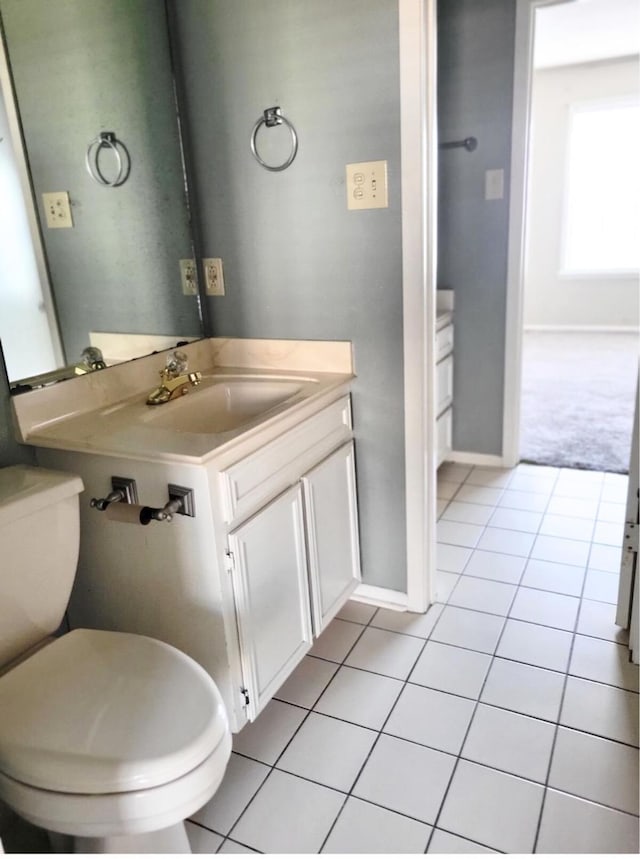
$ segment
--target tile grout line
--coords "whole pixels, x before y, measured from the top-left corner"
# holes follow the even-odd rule
[[[608,601],[591,597],[578,596],[574,593],[570,593],[550,590],[545,588],[524,584],[518,584],[501,579],[497,579],[481,576],[477,576],[467,573],[457,573],[447,570],[437,570],[437,572],[442,572],[460,577],[465,576],[465,578],[483,581],[488,581],[517,587],[521,587],[538,592],[551,594],[557,596],[563,596],[575,599],[598,603],[604,605],[611,605],[615,606],[617,604]],[[586,579],[587,568],[580,565],[563,565],[561,566],[566,566],[575,567],[576,570],[583,570],[583,578]],[[456,607],[484,613],[494,614],[485,610],[476,608],[470,609],[466,606],[458,605]],[[617,574],[601,570],[592,570],[614,576]],[[526,564],[522,574],[526,574]],[[509,556],[517,558],[522,556]],[[556,563],[546,561],[544,563]],[[526,559],[529,560],[539,560],[537,559]]]
[[[580,610],[576,617],[567,662],[567,666],[559,704],[558,717],[553,736],[550,754],[544,786],[544,790],[533,844],[532,853],[536,853],[541,831],[544,812],[547,798],[550,787],[549,782],[553,765],[558,738],[566,694],[570,672],[579,621]],[[587,576],[585,572],[581,594],[581,600],[582,600],[586,584]],[[588,556],[590,559],[593,543],[591,543]],[[598,498],[598,508],[602,492],[602,486]]]
[[[460,753],[453,770],[439,809],[434,825],[436,827],[441,815],[454,778],[457,770],[459,761],[470,731],[471,727],[480,704],[482,695],[489,675],[497,657],[497,653],[507,625],[507,620],[516,598],[521,583],[526,571],[526,563],[518,582],[518,584],[505,619],[502,630],[497,642],[481,688],[468,726],[460,748]],[[540,825],[542,813],[542,809],[544,805],[544,799],[546,791],[546,786],[543,793],[540,815],[538,822],[538,830]],[[553,496],[553,489],[549,496],[549,499],[545,508],[546,512]],[[559,474],[557,474],[553,484],[554,488],[556,486],[559,478]],[[533,848],[534,850],[537,841],[538,831],[536,831]],[[558,718],[559,720],[562,704],[562,699],[558,711]],[[583,587],[581,593],[583,592],[586,579],[586,571],[583,581]],[[549,765],[550,768],[553,752],[552,748]],[[556,722],[555,734],[557,734],[558,727],[558,723]],[[567,671],[569,666],[570,654],[567,663]],[[539,528],[536,534],[536,538],[539,534]],[[511,479],[507,485],[508,486],[512,483]],[[566,681],[567,674],[565,674],[565,687]],[[544,516],[544,512],[541,521],[542,524]],[[577,625],[577,614],[575,624]],[[505,493],[503,492],[500,498]],[[447,604],[450,604],[448,599]],[[530,559],[530,552],[528,557]],[[450,600],[452,593],[449,597]],[[534,542],[535,545],[535,537]]]
[[[374,620],[381,609],[377,609],[371,616],[368,621],[364,624],[358,621],[346,621],[351,622],[364,626],[362,630],[356,639],[343,658],[341,662],[332,664],[337,664],[337,668],[336,671],[323,687],[321,691],[310,708],[300,707],[300,709],[307,709],[307,715],[305,716],[300,724],[278,756],[275,761],[270,767],[268,772],[261,784],[241,813],[237,818],[230,830],[231,833],[247,809],[267,779],[276,768],[281,772],[289,772],[278,768],[278,763],[295,737],[311,714],[311,712],[316,712],[314,708],[340,669],[346,665],[346,661],[351,653],[362,637],[366,629],[370,627],[373,628],[402,635],[404,634],[410,637],[421,638],[420,636],[411,636],[408,634],[394,630],[385,630],[384,627],[380,628],[373,625]],[[335,826],[340,816],[348,798],[349,798],[353,795],[352,791],[360,777],[360,776],[379,740],[382,735],[387,724],[398,703],[400,697],[409,684],[409,678],[415,667],[415,666],[425,650],[427,644],[432,638],[433,634],[437,628],[441,615],[440,615],[433,627],[428,636],[424,641],[423,645],[410,670],[406,678],[402,683],[402,686],[388,714],[383,723],[381,729],[377,732],[377,736],[364,762],[360,768],[353,782],[349,791],[345,796],[344,801],[333,822],[321,846],[320,850],[322,850]],[[502,629],[495,648],[491,658],[483,684],[477,699],[476,698],[474,709],[461,747],[461,751],[456,758],[456,763],[452,772],[450,781],[440,806],[439,812],[436,818],[436,822],[432,826],[432,828],[425,851],[426,852],[431,841],[436,828],[437,822],[439,818],[452,780],[456,770],[458,761],[461,759],[461,752],[470,729],[471,724],[480,703],[480,697],[484,688],[489,673],[496,658],[496,653],[500,643],[500,641],[504,633],[509,615],[505,616],[501,615],[494,615],[490,612],[480,612],[488,615],[501,617],[503,622],[502,625]],[[526,567],[526,562],[525,566],[516,586],[516,590],[510,604],[509,611],[513,608],[513,603],[516,597],[523,578]],[[578,621],[579,612],[576,614],[576,619],[572,633],[572,647],[575,640],[575,636],[577,633],[576,629]],[[324,785],[320,782],[315,782],[311,779],[307,779],[303,776],[298,776],[294,773],[291,773],[292,776],[304,779],[323,787],[327,788],[328,786]],[[564,690],[566,686],[568,676],[568,667],[566,672],[554,672],[557,673],[564,673],[565,682],[563,689],[563,698],[564,696]],[[583,580],[583,586],[581,590],[581,594],[580,601],[584,598],[583,596],[586,578],[586,566],[585,569],[585,577]],[[466,483],[466,480],[474,470],[470,470],[462,484],[458,488],[454,496],[455,496],[461,487]],[[483,527],[482,535],[484,534],[487,528],[496,526],[491,526],[488,521]],[[478,611],[475,609],[470,609],[461,605],[459,608],[462,610]],[[443,605],[443,612],[445,607],[449,605],[456,607],[454,604],[450,604],[448,600]],[[522,621],[537,625],[547,627],[543,624],[538,624],[534,621]],[[388,677],[390,675],[386,675],[376,672],[368,672],[376,675]],[[556,736],[559,728],[559,721],[555,721]],[[500,498],[509,485],[504,487],[500,487],[501,491]],[[219,849],[222,847],[226,840],[232,840],[229,835],[225,836],[225,839]],[[594,520],[592,526],[592,536],[596,525],[596,520]],[[455,695],[453,693],[449,693],[442,690],[435,690],[445,694]],[[482,651],[475,651],[471,648],[460,648],[476,652],[484,652]],[[424,746],[424,744],[415,743],[421,747],[432,748],[428,746]],[[463,547],[466,548],[471,548],[473,554],[477,547]],[[494,513],[498,509],[497,505],[493,505],[493,509]],[[539,533],[539,529],[534,535],[534,542]],[[593,537],[590,542],[590,554],[593,543]],[[441,754],[447,754],[440,749],[436,749],[435,751],[439,751]],[[503,772],[492,767],[486,767],[489,769],[493,769],[498,772]],[[530,552],[526,559],[527,564],[530,559]],[[515,774],[507,773],[517,778],[520,777]],[[601,498],[603,488],[601,485],[600,492],[600,496]],[[582,605],[582,601],[579,604],[579,610],[580,612]],[[400,813],[388,808],[387,810],[396,813]],[[363,669],[355,668],[355,670],[362,670],[367,671],[367,669]],[[538,590],[545,592],[543,589],[531,589],[534,590]],[[443,514],[446,509],[448,504],[444,507]],[[395,736],[390,734],[384,734],[387,736]],[[451,498],[448,503],[449,503],[455,499]],[[542,514],[541,523],[545,514]],[[475,524],[473,523],[459,523],[462,524]],[[518,530],[516,529],[502,529],[505,530]],[[413,685],[421,686],[421,684],[410,684]],[[552,494],[552,492],[548,503],[550,503]],[[551,764],[551,759],[550,757],[549,771]],[[574,542],[588,542],[586,541],[576,541]],[[565,595],[574,598],[573,595]],[[365,802],[369,802],[369,800],[361,800]],[[464,698],[464,696],[455,696],[457,697]],[[338,718],[330,716],[327,718]],[[387,808],[384,806],[378,806],[382,808]],[[402,815],[400,816],[408,817],[408,815]],[[549,627],[552,628],[558,629],[558,627]],[[325,661],[334,662],[331,660],[327,660]],[[469,504],[474,502],[465,502]],[[477,764],[481,766],[486,766],[481,764]],[[593,636],[591,637],[598,638],[597,636]],[[313,657],[318,658],[322,659],[322,657]],[[592,682],[600,682],[598,681],[589,681]],[[348,720],[339,720],[344,721],[348,722]],[[372,803],[370,804],[377,805],[376,803]],[[425,823],[424,821],[420,821],[418,822]],[[512,557],[520,557],[515,555]],[[449,645],[453,647],[457,645]],[[541,666],[533,666],[537,667],[541,668]],[[610,684],[602,684],[606,686]],[[621,687],[613,687],[617,689]],[[287,704],[291,702],[283,702]],[[500,710],[504,708],[496,708]],[[448,521],[455,521],[453,520],[445,520]],[[572,539],[570,538],[562,538],[565,539]],[[550,593],[557,593],[555,592],[547,592]],[[428,687],[420,687],[423,688],[430,688]],[[358,724],[356,723],[348,723],[351,724]],[[353,668],[355,666],[348,666]],[[558,478],[556,477],[556,483]],[[520,491],[526,491],[525,489]],[[525,533],[531,533],[530,531]],[[607,572],[606,570],[601,572]],[[507,584],[513,584],[512,582]],[[345,618],[340,620],[346,620]],[[442,643],[446,645],[446,642]],[[528,662],[523,664],[529,664]],[[393,679],[399,679],[398,677]],[[471,700],[470,698],[465,700]],[[561,708],[562,706],[562,700],[561,702]],[[324,715],[323,713],[318,715]],[[546,721],[545,719],[540,721]],[[358,727],[364,727],[363,725]],[[337,790],[334,787],[333,790]],[[481,842],[475,842],[479,844]],[[457,575],[462,575],[462,573]]]
[[[578,569],[583,569],[583,574],[582,585],[580,593],[578,609],[577,620],[579,623],[579,618],[582,608],[582,601],[585,599],[584,594],[586,583],[587,576],[589,572],[589,559],[591,555],[591,551],[593,544],[593,538],[589,543],[589,552],[587,556],[587,562],[583,565],[576,565],[570,564],[566,566],[574,566]],[[550,492],[548,498],[547,503],[542,514],[541,525],[544,518],[548,511],[549,506],[553,500],[557,487],[559,481],[562,474],[562,470],[558,470],[553,483],[553,487]],[[455,603],[451,603],[450,600],[454,593],[460,582],[460,577],[463,575],[468,575],[464,573],[464,571],[469,563],[473,555],[474,551],[479,551],[476,549],[472,549],[470,556],[462,567],[462,571],[458,574],[459,578],[451,592],[448,596],[445,605],[455,605]],[[525,565],[522,573],[516,586],[516,588],[525,587],[529,587],[526,585],[522,585],[522,581],[526,572],[528,565],[531,560],[539,560],[537,559],[532,559],[529,552],[529,555],[526,559]],[[596,503],[596,509],[599,510],[604,489],[604,479],[599,482],[599,488],[598,495],[597,499],[593,499]],[[502,487],[502,494],[509,489],[510,486],[513,479],[513,476],[509,481],[505,487]],[[473,472],[470,472],[465,478],[459,489],[464,485]],[[546,592],[555,594],[561,596],[572,596],[574,595],[559,594],[553,591],[544,591]],[[614,686],[614,688],[621,688],[632,692],[636,690],[629,690],[624,688],[626,687],[615,686],[615,684],[603,684]],[[605,601],[596,600],[591,600],[592,602],[596,602],[601,604],[610,605],[612,604],[603,602]],[[593,535],[597,521],[597,517],[593,522],[592,531],[592,537]],[[587,636],[589,637],[597,639],[597,640],[610,641],[609,639],[599,639],[598,636]],[[535,537],[542,536],[547,536],[540,534],[539,528],[535,533]],[[576,631],[572,633],[575,637],[575,634],[582,634]],[[498,509],[498,505],[494,505],[494,510]],[[546,626],[543,624],[535,624],[541,626]],[[544,590],[540,589],[532,588],[534,590]],[[612,642],[621,646],[618,642]],[[591,678],[582,678],[585,679],[591,680]],[[487,581],[493,581],[495,580],[489,579]],[[461,608],[466,608],[463,606],[458,606]],[[574,541],[577,542],[586,542],[584,541]],[[528,621],[531,623],[535,623],[536,622]],[[533,666],[536,667],[544,667],[542,666]],[[593,682],[601,682],[599,681],[592,681]],[[511,611],[513,603],[510,608]],[[509,619],[509,612],[507,616]],[[572,646],[573,644],[574,638],[572,641]],[[599,571],[602,572],[608,572],[606,571]],[[472,577],[475,578],[481,578],[479,577]],[[457,491],[454,497],[456,497]],[[476,608],[471,610],[477,610]],[[517,659],[512,661],[518,661]],[[530,664],[528,663],[522,663],[525,664]],[[548,670],[553,670],[551,669],[545,669]],[[510,584],[506,583],[502,582],[505,584]],[[535,544],[535,538],[534,541]],[[533,545],[532,548],[533,551]]]
[[[526,571],[529,560],[531,560],[531,554],[537,538],[540,535],[539,528],[534,533],[534,538],[530,549],[526,556],[513,556],[516,557],[525,557],[525,563],[522,572],[519,577],[518,582],[516,587],[519,587]],[[501,488],[500,495],[496,504],[492,505],[494,509],[494,513],[498,509],[499,503],[508,489],[516,475],[512,473],[505,487]],[[552,489],[544,509],[540,524],[541,524],[551,502],[553,495],[553,489]],[[461,575],[465,575],[464,572],[473,556],[473,552],[476,551],[477,547],[472,549],[471,554],[463,566],[461,571]],[[449,596],[447,603],[448,604],[451,597],[460,583],[460,579],[454,587],[452,592]],[[553,482],[553,487],[555,487],[559,478],[559,474],[557,474]],[[473,472],[472,470],[464,480],[462,486],[464,486],[469,477]],[[489,525],[486,525],[479,539],[481,540]],[[512,600],[510,607],[511,608],[513,604]],[[456,492],[455,498],[458,493]]]
[[[365,761],[360,768],[356,777],[355,778],[350,790],[345,799],[345,803],[347,798],[352,795],[352,791],[360,776],[369,759],[369,758],[377,744],[380,737],[384,731],[384,729],[396,706],[400,696],[406,688],[409,682],[409,677],[412,672],[415,665],[422,654],[429,640],[435,640],[432,637],[437,628],[440,618],[438,618],[433,628],[430,632],[428,637],[426,638],[422,647],[409,673],[404,681],[401,689],[388,715],[383,723],[382,728],[378,731],[378,735],[375,740],[369,753]],[[289,744],[293,739],[304,723],[308,717],[310,712],[315,712],[313,709],[316,705],[318,701],[330,683],[331,681],[330,679],[323,688],[323,690],[317,698],[312,707],[307,714],[296,731],[291,738],[283,750],[280,755],[276,760],[276,762],[272,765],[271,770],[277,768],[277,764],[280,759],[286,750]],[[353,649],[361,638],[364,633],[364,628],[343,659],[342,662],[338,663],[338,670],[346,664],[346,660]],[[363,624],[364,627],[371,627],[377,629],[380,627],[372,626],[373,622],[375,618],[379,611],[375,611],[370,617],[366,624]],[[336,817],[323,843],[323,847],[330,835],[339,817],[341,812],[344,807],[344,802],[340,811]],[[514,601],[518,591],[518,589],[521,585],[522,579],[524,575],[524,569],[523,572],[520,576],[517,584],[515,593],[510,605],[510,610],[512,609]],[[495,653],[499,645],[500,639],[499,639],[495,650],[487,671],[487,677],[490,670],[494,660],[496,658]],[[501,638],[503,633],[506,626],[507,620],[509,619],[509,615],[506,616],[500,615],[503,619],[503,624],[501,633],[500,638]],[[475,703],[474,711],[472,715],[472,719],[470,720],[469,727],[470,727],[472,721],[478,706],[480,702],[478,697]],[[405,634],[396,630],[385,630],[382,628],[384,631],[391,632],[395,634],[401,634],[399,635]],[[576,621],[574,624],[573,638],[572,641],[575,640],[575,629],[577,622],[578,615],[576,613]],[[565,684],[567,679],[567,672],[564,672]],[[465,607],[459,607],[463,610],[472,610],[474,609],[469,609]],[[556,720],[556,733],[558,728],[558,724]],[[326,785],[322,785],[320,782],[316,782],[317,784],[327,787]],[[486,524],[485,529],[492,526],[487,525]],[[583,585],[582,592],[584,589],[584,579],[583,581]],[[531,621],[523,621],[525,622],[536,623]],[[511,774],[515,777],[519,777],[515,774]],[[433,834],[432,830],[431,836],[429,840],[430,841]],[[472,648],[461,648],[466,649],[472,650]],[[370,673],[376,674],[379,672],[371,672]],[[389,676],[387,675],[380,674],[380,676]],[[365,669],[355,669],[358,670],[367,670]],[[480,695],[483,693],[481,688]],[[489,612],[485,612],[488,614],[493,614]],[[435,750],[441,752],[442,754],[442,750]],[[543,626],[545,624],[537,624]],[[485,684],[487,678],[485,676]],[[424,745],[419,743],[416,745]],[[488,769],[496,769],[491,767]],[[419,684],[411,684],[414,685],[421,685]],[[387,810],[392,811],[392,808]],[[564,673],[562,672],[555,672],[558,673]],[[595,528],[595,522],[593,526]],[[443,694],[449,694],[448,692]],[[334,716],[329,718],[335,718]],[[292,775],[296,775],[293,772]],[[303,776],[297,776],[303,778]],[[478,652],[483,652],[481,651],[475,651]],[[534,666],[537,667],[542,667],[540,666]],[[386,735],[389,736],[394,736],[392,735]],[[459,697],[464,697],[463,695]],[[435,823],[433,826],[435,827]],[[465,739],[466,741],[466,734]],[[483,685],[484,688],[484,682]],[[437,690],[442,691],[443,690]],[[464,740],[463,743],[464,746]],[[455,767],[454,770],[455,773]],[[453,772],[452,775],[453,778]],[[602,493],[602,488],[601,491]],[[472,551],[473,553],[473,548]],[[514,583],[509,583],[512,584]],[[327,660],[330,661],[332,660]],[[529,663],[524,663],[527,664]],[[550,669],[545,669],[548,670]],[[362,727],[364,726],[359,726]],[[426,747],[429,748],[431,747]],[[458,758],[459,759],[460,755]],[[457,762],[456,765],[457,767]],[[284,770],[279,770],[282,771]],[[499,771],[501,770],[496,770]],[[444,803],[444,798],[443,801]],[[383,807],[385,806],[380,806]]]
[[[384,728],[395,708],[408,683],[408,677],[410,676],[426,647],[427,641],[430,639],[426,638],[410,669],[409,670],[405,679],[402,683],[400,690],[396,696],[392,705],[380,728],[377,732],[377,735],[370,749],[363,762],[358,770],[349,790],[345,802],[353,796],[353,791],[379,742],[380,738],[383,734]],[[338,818],[336,817],[320,848],[321,853],[336,824]],[[384,806],[379,806],[394,813],[400,813]],[[430,833],[426,843],[428,844],[432,833]],[[427,826],[424,821],[419,821]],[[378,612],[376,611],[371,620]],[[393,678],[398,680],[401,678]],[[357,799],[362,799],[356,796]]]
[[[362,801],[371,803],[392,813],[399,814],[410,819],[418,819],[389,808],[354,795],[353,792],[380,739],[383,735],[388,736],[394,736],[383,732],[396,707],[400,698],[409,684],[409,678],[422,655],[440,619],[442,613],[441,612],[433,627],[425,639],[421,648],[408,671],[405,679],[400,681],[402,685],[387,715],[384,719],[375,739],[368,753],[360,767],[351,785],[347,798],[353,797]],[[429,843],[433,834],[434,825],[430,824],[423,820],[419,820],[419,822],[427,826],[431,826],[431,831],[427,840],[427,845],[424,852],[426,852]],[[336,818],[324,841],[320,852],[322,851],[338,819]],[[391,630],[382,630],[396,634],[402,635],[403,633]],[[424,748],[431,748],[418,743],[414,744]],[[371,623],[380,609],[371,618],[370,623]],[[377,672],[370,672],[379,676],[389,676],[387,675],[377,675]],[[444,754],[449,754],[438,750],[434,750]],[[368,670],[366,669],[355,669],[358,670]],[[391,678],[399,680],[401,678]]]
[[[482,683],[466,730],[462,740],[458,754],[435,818],[431,835],[424,853],[427,853],[433,836],[433,832],[437,827],[458,768],[460,760],[464,760],[462,757],[462,752],[469,735],[470,731],[481,702],[481,698],[488,679],[489,675],[497,657],[496,655],[507,625],[508,613],[504,620],[502,628],[489,663]],[[510,603],[509,609],[510,611],[516,598],[517,592],[517,588]],[[517,586],[524,576],[524,568]]]
[[[314,710],[289,704],[289,706],[295,706],[307,711],[302,720],[276,758],[273,764],[268,765],[269,771],[249,800],[236,818],[229,830],[228,838],[229,837],[244,815],[276,768],[277,764],[301,729],[306,722],[313,711]],[[342,661],[338,664],[338,668],[334,675],[329,679],[319,695],[318,695],[313,704],[315,706],[322,695],[340,669],[344,665],[345,661],[360,639],[368,626],[369,621],[366,625],[360,624],[355,624],[363,627],[362,629],[352,644],[348,649],[345,654]],[[340,808],[334,821],[338,818],[346,801],[346,797]],[[350,623],[352,621],[343,621]],[[324,785],[325,789],[328,786]],[[294,776],[299,778],[301,776]]]
[[[555,725],[557,720],[547,719],[519,710],[483,701],[482,705],[492,709],[523,716],[531,720],[545,724]],[[477,699],[458,693],[410,680],[406,680],[406,685],[414,688],[434,691],[452,698],[472,702]],[[640,746],[606,735],[568,725],[562,724],[566,728],[630,748],[638,749]],[[376,732],[376,729],[370,727],[343,717],[313,709],[311,712],[321,715],[339,722],[361,728],[365,730]],[[524,662],[495,655],[496,659],[517,665],[522,665],[564,677],[566,672],[550,669]],[[576,675],[568,675],[575,679],[590,683],[594,685],[617,690],[638,697],[640,693],[597,681],[593,681]],[[431,642],[441,644],[470,652],[492,657],[495,654],[486,651],[475,650],[471,648],[463,648],[457,645],[451,645],[429,638],[426,643]],[[355,671],[359,671],[388,679],[397,680],[399,679],[363,669],[346,666]],[[419,741],[407,740],[408,742],[448,754],[452,754],[441,749]],[[306,710],[310,708],[273,696],[278,702]],[[240,756],[264,765],[269,766],[259,759],[242,752],[233,752]],[[400,739],[407,739],[399,735],[383,732],[388,736],[394,736]]]
[[[514,659],[500,656],[491,652],[462,647],[457,645],[439,641],[431,638],[423,639],[427,644],[431,642],[462,650],[487,656],[509,663],[521,665],[564,677],[567,672],[551,669]],[[397,678],[371,671],[367,669],[344,666],[357,671],[388,679],[397,680],[411,687],[433,691],[463,701],[475,701],[476,699],[462,694],[417,682],[413,680],[402,681]],[[515,709],[483,701],[483,705],[492,709],[513,713],[544,724],[556,724],[557,720],[548,719]],[[562,725],[563,727],[596,737],[631,748],[636,749],[640,747],[632,743],[609,736],[569,725]],[[574,679],[622,692],[638,697],[640,693],[636,691],[574,675],[568,675]],[[375,732],[376,730],[358,722],[339,716],[312,709],[312,712],[343,723]],[[274,699],[282,703],[305,710],[310,709],[305,706],[274,696]],[[238,755],[265,765],[263,761],[241,752],[234,752]],[[410,741],[416,744],[439,751],[444,750],[416,741]],[[395,736],[404,739],[398,735],[386,734],[390,736]],[[503,622],[509,618],[502,618]],[[318,703],[319,697],[313,707]]]
[[[300,729],[307,720],[312,710],[297,704],[293,704],[288,701],[283,701],[274,695],[274,698],[282,703],[292,707],[308,711],[273,764],[267,764],[263,761],[257,759],[232,749],[233,753],[247,759],[266,766],[269,770],[258,786],[252,794],[232,823],[227,834],[223,836],[224,840],[216,852],[219,852],[226,840],[230,838],[231,834],[275,768],[276,764]],[[345,655],[341,663],[331,663],[338,666],[336,670],[323,687],[320,693],[313,703],[313,708],[317,704],[327,688],[344,663],[344,661],[360,639],[368,623],[366,624],[354,624],[363,627],[363,628]],[[206,829],[210,832],[215,832],[215,830],[211,829],[203,824],[198,824]],[[332,660],[323,660],[329,662]],[[304,657],[308,656],[307,652]],[[353,621],[345,621],[350,623]],[[190,821],[194,823],[197,821]],[[252,850],[256,848],[251,847]]]

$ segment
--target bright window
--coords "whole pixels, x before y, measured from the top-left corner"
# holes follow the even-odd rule
[[[562,273],[570,275],[622,274],[636,272],[640,267],[640,106],[636,101],[616,101],[572,105],[570,114],[567,161],[567,183],[564,218]]]

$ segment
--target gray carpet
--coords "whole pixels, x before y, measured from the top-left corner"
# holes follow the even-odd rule
[[[638,376],[638,335],[622,333],[544,332],[526,331],[524,336],[523,351],[523,381],[521,410],[521,460],[531,463],[623,473],[628,472],[636,384]]]

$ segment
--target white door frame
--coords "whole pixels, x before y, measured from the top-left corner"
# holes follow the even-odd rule
[[[376,605],[419,612],[425,612],[432,601],[432,584],[435,567],[436,527],[435,339],[437,226],[437,122],[436,103],[437,79],[437,43],[436,0],[398,0],[401,130],[402,258],[405,478],[407,583],[406,593],[361,583],[355,594],[356,599]]]
[[[401,140],[404,389],[406,533],[407,559],[407,609],[423,613],[431,603],[436,541],[435,333],[437,231],[437,115],[436,111],[437,65],[436,0],[399,0]]]
[[[536,8],[574,1],[575,0],[517,0],[514,63],[510,198],[506,308],[503,432],[502,456],[504,467],[514,467],[519,460],[521,389],[522,379],[522,357],[525,254],[527,188],[533,59]]]

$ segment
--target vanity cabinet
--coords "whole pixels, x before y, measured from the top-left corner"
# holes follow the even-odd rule
[[[39,464],[80,474],[86,487],[81,499],[81,545],[78,572],[69,610],[71,626],[121,630],[157,637],[188,653],[208,671],[220,688],[234,732],[257,716],[359,584],[360,569],[351,403],[344,386],[332,396],[273,421],[203,458],[125,455],[38,448]],[[146,527],[115,520],[88,505],[91,498],[108,495],[112,476],[134,478],[141,503],[161,507],[166,502],[168,483],[193,489],[195,517],[176,515],[170,523],[153,522]]]
[[[320,634],[347,599],[360,580],[353,446],[352,442],[344,445],[302,476],[299,481],[228,534],[227,567],[232,577],[242,672],[245,684],[241,690],[249,719],[254,719],[310,648],[314,637]]]
[[[445,313],[440,316],[436,324],[436,341],[435,346],[436,374],[436,467],[440,466],[450,453],[452,449],[452,415],[453,393],[453,362],[454,328],[451,313]]]

